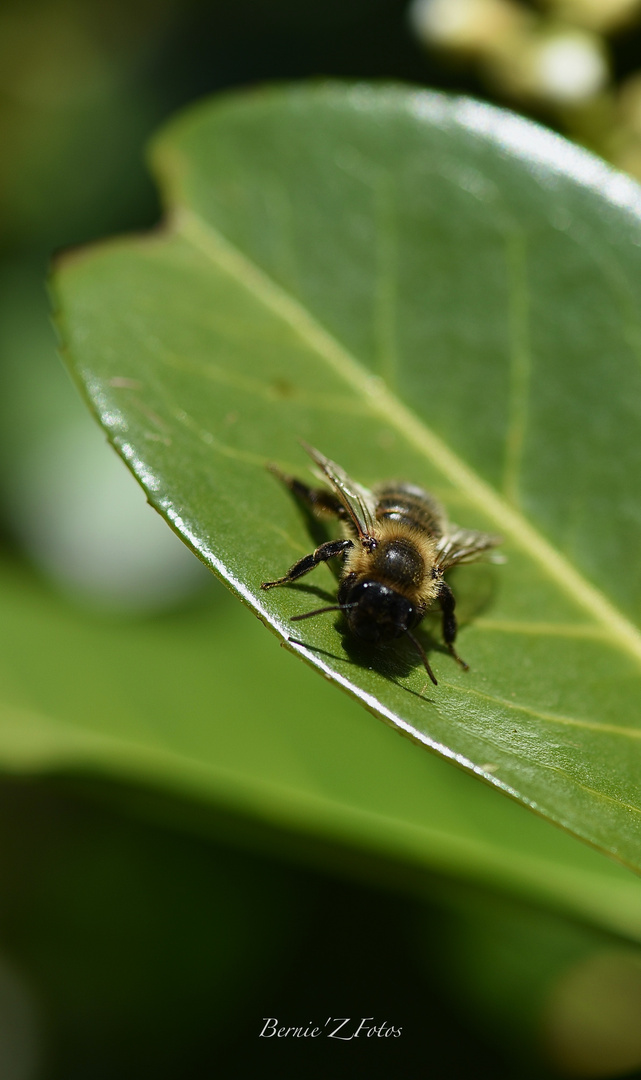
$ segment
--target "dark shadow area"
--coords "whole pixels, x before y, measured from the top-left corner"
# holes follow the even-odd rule
[[[336,595],[319,587],[309,584],[303,584],[299,582],[295,582],[287,586],[281,586],[289,589],[293,589],[297,592],[310,595],[322,600],[325,605],[336,603]]]
[[[497,572],[497,567],[482,561],[472,565],[455,568],[446,575],[456,599],[456,614],[459,628],[473,624],[474,620],[493,607],[501,587],[500,576]]]
[[[3,919],[0,948],[36,1003],[42,1041],[41,1080],[83,1080],[194,1077],[273,1075],[286,1078],[429,1076],[442,1080],[521,1080],[496,1048],[482,1040],[444,988],[439,944],[440,906],[402,894],[413,872],[419,892],[429,896],[429,874],[320,841],[310,846],[307,836],[298,839],[248,817],[243,841],[239,816],[122,785],[60,778],[41,782],[4,779],[0,785],[0,855],[3,871]],[[321,1037],[259,1037],[269,1017],[281,1027],[321,1027]],[[344,1019],[343,1035],[353,1035],[359,1026],[400,1030],[399,1036],[328,1037]],[[431,927],[418,949],[417,927]],[[385,890],[366,883],[378,876]]]
[[[406,677],[417,668],[424,669],[421,657],[408,639],[402,636],[384,644],[374,645],[360,640],[350,633],[342,620],[336,627],[341,634],[343,648],[353,664],[372,669],[384,677],[394,680]],[[417,634],[428,656],[437,648],[432,638],[427,636],[422,629]]]
[[[397,684],[404,690],[409,689],[398,680],[408,677],[417,668],[424,672],[428,685],[432,686],[420,657],[410,642],[400,638],[385,645],[375,645],[358,639],[346,629],[344,617],[339,616],[333,627],[339,635],[346,657],[303,641],[292,635],[287,639],[309,652],[337,662],[371,670]],[[434,642],[431,638],[426,641],[425,635],[421,633],[419,637],[428,657],[434,652],[443,653],[451,660],[449,653],[445,647]],[[415,696],[424,697],[421,693]]]

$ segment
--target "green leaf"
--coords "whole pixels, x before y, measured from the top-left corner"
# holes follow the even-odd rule
[[[408,90],[333,86],[271,90],[206,104],[172,124],[155,146],[154,158],[170,211],[167,228],[147,237],[116,240],[66,259],[57,280],[63,338],[70,363],[110,438],[168,522],[292,649],[398,729],[619,859],[641,867],[639,782],[641,735],[637,705],[641,688],[641,471],[638,285],[641,275],[641,198],[634,184],[549,132],[491,107]],[[424,626],[439,684],[432,688],[407,642],[380,652],[356,647],[333,616],[297,624],[294,638],[289,618],[314,606],[308,592],[335,595],[335,582],[325,567],[296,588],[260,593],[260,581],[276,576],[317,543],[300,509],[263,469],[267,459],[296,474],[306,474],[300,438],[319,447],[365,485],[395,475],[434,490],[460,525],[502,532],[507,565],[464,568],[452,576],[463,624],[458,641],[471,673],[460,672],[439,645],[438,624]],[[253,678],[252,655],[245,656],[246,679]]]
[[[313,676],[286,651],[278,648],[250,613],[213,581],[210,596],[192,610],[147,620],[112,621],[79,610],[9,564],[0,562],[0,759],[3,769],[23,773],[88,775],[123,781],[131,788],[134,808],[199,832],[224,829],[225,841],[282,851],[291,859],[360,876],[420,895],[434,892],[433,872],[519,897],[641,941],[641,881],[627,870],[575,840],[436,756],[424,753],[369,716],[354,701]],[[185,807],[153,798],[154,789],[179,796]]]

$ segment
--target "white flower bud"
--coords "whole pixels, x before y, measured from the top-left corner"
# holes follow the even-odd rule
[[[450,51],[468,54],[483,53],[494,48],[497,43],[511,36],[530,20],[530,15],[508,0],[412,0],[408,12],[410,23],[417,37],[425,44]]]

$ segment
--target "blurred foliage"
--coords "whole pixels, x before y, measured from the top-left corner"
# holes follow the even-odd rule
[[[205,1075],[252,1076],[266,1069],[278,1076],[336,1077],[414,1075],[423,1068],[427,1043],[433,1075],[501,1079],[513,1075],[508,1057],[476,1031],[459,1007],[442,1003],[442,969],[421,964],[418,927],[439,925],[439,904],[423,903],[355,883],[346,884],[279,860],[277,835],[249,833],[231,849],[226,841],[229,821],[215,821],[218,840],[203,819],[198,828],[191,807],[152,798],[142,809],[136,791],[59,781],[55,784],[5,780],[0,787],[0,855],[6,880],[1,909],[5,946],[0,972],[0,1003],[11,988],[13,1015],[22,1018],[8,1049],[27,1066],[36,1053],[52,1080],[151,1076],[161,1078]],[[258,1040],[266,1016],[289,1024],[371,1016],[404,1027],[401,1040],[316,1041]],[[36,1034],[29,1056],[18,1038]],[[29,1074],[2,1070],[3,1077]],[[0,1064],[4,1056],[0,1025]]]
[[[283,1076],[416,1075],[509,1078],[548,1075],[533,1047],[544,1032],[554,1060],[577,1073],[575,1004],[590,996],[604,951],[626,960],[607,969],[608,985],[635,987],[636,953],[626,939],[549,912],[470,891],[437,877],[406,878],[395,860],[362,860],[362,853],[334,843],[315,845],[312,863],[304,831],[297,840],[238,808],[201,807],[98,781],[95,764],[82,781],[3,779],[0,789],[0,1073],[4,1080],[82,1080],[104,1076],[251,1075],[266,1067]],[[212,634],[218,604],[209,584],[186,569],[180,590],[162,596],[152,582],[183,575],[184,551],[169,552],[163,535],[151,585],[131,604],[130,567],[139,565],[130,501],[162,531],[123,468],[115,482],[110,456],[57,367],[53,335],[47,324],[43,280],[52,249],[155,223],[159,208],[140,148],[166,114],[204,92],[264,79],[327,75],[414,80],[456,89],[478,89],[478,74],[450,68],[438,54],[426,60],[406,24],[407,0],[328,0],[314,6],[288,0],[187,1],[5,0],[0,15],[0,476],[3,565],[17,620],[53,607],[49,627],[20,640],[18,671],[48,674],[46,691],[56,694],[66,648],[59,605],[68,606],[91,655],[89,630],[117,644],[125,628],[142,642],[143,653],[130,678],[133,695],[145,701],[144,664],[154,662],[156,640],[171,626],[184,637]],[[372,1016],[405,1025],[403,1039],[376,1045],[258,1041],[261,1017],[274,1015],[291,1024],[334,1016]],[[104,538],[88,527],[99,511],[67,468],[69,439],[111,507],[108,583],[96,592],[93,586],[105,558]],[[609,1028],[598,1076],[614,1075],[631,1040],[624,1021]],[[635,70],[635,38],[619,33],[612,43],[616,75]],[[314,709],[318,691],[312,678],[291,703],[304,739],[306,711]],[[5,657],[19,654],[9,619],[4,625]],[[77,680],[75,700],[91,714],[84,679]],[[99,692],[105,709],[112,693],[108,667]],[[84,512],[81,575],[75,545]],[[216,674],[215,649],[201,663]],[[239,721],[232,701],[225,706],[230,724]],[[634,94],[620,104],[635,113]]]
[[[489,0],[412,0],[409,7],[410,24],[421,43],[461,68],[472,71],[487,91],[513,107],[528,110],[561,128],[569,136],[584,143],[636,177],[641,179],[641,69],[639,59],[641,36],[641,4],[634,0]]]

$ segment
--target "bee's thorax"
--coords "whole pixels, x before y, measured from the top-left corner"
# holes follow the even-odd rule
[[[419,529],[407,527],[390,520],[380,522],[376,537],[376,547],[370,551],[357,544],[348,552],[344,565],[344,575],[353,574],[360,580],[372,580],[377,581],[393,589],[411,601],[414,606],[424,612],[438,595],[440,588],[440,575],[435,578],[433,572],[437,559],[435,538]]]

